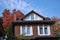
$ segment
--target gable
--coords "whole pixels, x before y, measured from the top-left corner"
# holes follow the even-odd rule
[[[39,16],[34,13],[32,13],[30,14],[23,19],[25,20],[43,20],[43,18]]]

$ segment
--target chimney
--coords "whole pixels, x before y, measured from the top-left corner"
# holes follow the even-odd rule
[[[16,21],[16,9],[13,10],[14,17],[14,21]]]

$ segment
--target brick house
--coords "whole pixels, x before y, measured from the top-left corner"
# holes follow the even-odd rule
[[[32,11],[27,14],[22,18],[20,18],[12,23],[14,27],[13,26],[13,30],[14,36],[19,37],[24,36],[22,37],[26,37],[21,39],[25,39],[38,40],[36,39],[41,40],[58,40],[59,37],[55,36],[54,31],[54,27],[53,26],[55,22],[56,21],[53,21],[49,18],[47,18],[39,14],[32,10]]]

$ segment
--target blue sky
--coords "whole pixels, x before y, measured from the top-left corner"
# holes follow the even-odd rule
[[[2,13],[4,9],[8,9],[12,11],[13,9],[20,10],[25,14],[27,14],[29,11],[34,10],[38,13],[44,16],[45,17],[54,17],[52,16],[60,17],[60,0],[0,0],[0,16],[2,16]]]

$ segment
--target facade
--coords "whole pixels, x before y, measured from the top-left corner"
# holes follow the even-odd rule
[[[30,40],[36,39],[34,40],[38,39],[39,40],[39,39],[44,40],[46,40],[44,39],[48,40],[52,38],[52,40],[56,40],[54,38],[56,37],[56,39],[59,38],[55,36],[54,31],[54,27],[53,26],[55,22],[56,21],[54,21],[49,18],[44,17],[41,15],[32,10],[32,11],[27,14],[22,18],[20,18],[20,19],[15,21],[12,23],[14,27],[13,28],[13,32],[16,37],[21,37],[19,38],[24,37],[26,37],[21,39],[32,39]]]

